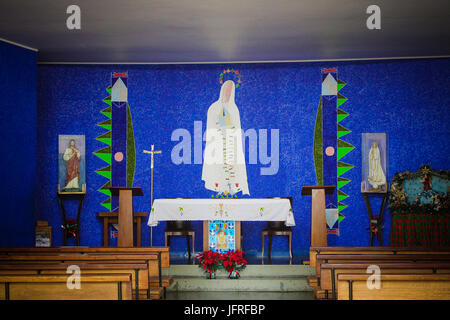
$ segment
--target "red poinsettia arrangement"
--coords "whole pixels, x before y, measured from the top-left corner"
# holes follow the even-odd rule
[[[221,255],[220,253],[209,250],[210,251],[205,251],[197,255],[197,259],[198,259],[200,263],[199,267],[203,269],[207,272],[209,273],[209,277],[211,278],[211,274],[215,272],[219,267],[219,264],[221,260]]]
[[[201,253],[196,256],[199,261],[199,267],[206,271],[209,275],[210,279],[212,274],[222,267],[229,272],[229,276],[231,276],[234,270],[238,278],[240,275],[238,271],[245,269],[247,262],[243,257],[243,251],[229,251],[223,254],[209,250]]]
[[[233,271],[236,273],[237,277],[241,277],[238,271],[244,270],[248,262],[244,259],[242,251],[228,251],[227,253],[223,254],[222,255],[222,264],[225,269],[229,272],[229,277],[232,275]]]

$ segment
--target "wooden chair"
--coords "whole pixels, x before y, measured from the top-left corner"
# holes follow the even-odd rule
[[[103,247],[109,247],[109,235],[108,230],[110,224],[118,224],[118,212],[98,212],[98,217],[103,219]],[[133,221],[136,226],[136,246],[141,248],[141,219],[147,217],[147,212],[133,212]]]
[[[189,237],[192,237],[192,257],[195,253],[195,231],[191,227],[190,221],[166,221],[165,238],[165,246],[170,248],[170,237],[175,236],[184,236],[186,237],[188,256],[188,263],[192,262],[191,261],[191,254]]]
[[[292,231],[291,227],[286,227],[283,221],[268,221],[268,225],[266,229],[262,231],[262,262],[264,262],[265,235],[269,237],[269,241],[268,261],[270,265],[272,263],[271,259],[272,237],[275,236],[288,236],[289,252],[289,257],[290,255],[289,263],[292,264],[293,255],[292,248]],[[285,197],[285,199],[289,199],[292,209],[292,197]]]

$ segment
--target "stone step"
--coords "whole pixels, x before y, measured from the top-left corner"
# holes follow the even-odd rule
[[[230,301],[243,300],[314,300],[314,292],[310,291],[294,292],[248,292],[250,291],[242,292],[233,292],[235,291],[222,292],[194,291],[167,291],[167,300],[226,300]]]
[[[247,265],[246,269],[241,272],[240,271],[242,278],[253,277],[266,277],[270,278],[277,277],[294,277],[305,276],[303,277],[314,275],[314,269],[306,265]],[[196,265],[171,265],[170,268],[163,268],[163,275],[169,275],[175,278],[178,277],[205,277],[205,272]],[[216,272],[217,278],[226,278],[228,274],[225,270],[221,269]]]
[[[174,277],[174,282],[167,290],[171,292],[174,291],[190,291],[199,292],[208,291],[215,292],[213,291],[225,292],[229,291],[240,292],[245,291],[258,292],[301,292],[312,291],[312,288],[308,286],[307,281],[305,276],[277,277],[256,277],[242,276],[238,279],[219,278],[213,279],[206,279],[206,277],[188,277]]]

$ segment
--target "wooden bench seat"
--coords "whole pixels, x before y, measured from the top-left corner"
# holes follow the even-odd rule
[[[342,254],[338,255],[318,254],[316,257],[316,276],[320,278],[320,274],[321,264],[326,263],[344,263],[359,262],[363,263],[367,262],[373,264],[385,262],[417,262],[421,261],[444,262],[450,262],[450,254],[409,254],[399,255],[385,254],[387,255],[379,254]],[[320,286],[320,279],[319,283]]]
[[[159,277],[151,277],[150,280],[150,286],[153,287],[162,287],[163,289],[163,297],[166,298],[167,288],[171,286],[173,284],[173,280],[174,281],[172,276],[162,276],[161,283],[159,281]]]
[[[147,281],[144,286],[145,277],[140,272],[139,279],[139,291],[144,292],[146,297],[150,296],[156,297],[160,291],[164,291],[164,289],[158,290],[157,287],[165,288],[161,268],[166,268],[170,266],[170,258],[169,247],[133,247],[129,248],[107,247],[79,247],[74,247],[4,247],[0,248],[0,264],[8,263],[25,264],[47,263],[93,264],[91,265],[124,263],[133,264],[148,264],[148,268]],[[143,296],[136,294],[135,276],[133,276],[133,292],[134,296]],[[149,281],[150,277],[157,280],[150,285]],[[88,267],[93,270],[88,272],[95,272],[95,268]],[[151,285],[151,292],[146,292]],[[158,280],[161,275],[161,281]]]
[[[80,263],[91,262],[116,263],[120,262],[125,263],[146,263],[148,266],[149,276],[159,276],[161,273],[161,262],[158,254],[56,254],[24,255],[0,255],[0,263],[7,262],[29,262],[33,263],[38,262],[56,262],[65,263],[63,262]]]
[[[383,274],[380,276],[381,284],[381,289],[369,289],[367,285],[367,280],[370,275],[366,274],[339,274],[337,286],[338,300],[450,300],[450,274]]]
[[[320,288],[325,291],[325,298],[328,298],[330,292],[332,298],[336,300],[337,285],[336,287],[337,277],[341,274],[368,274],[367,269],[374,263],[338,263],[334,264],[321,264],[320,283]],[[419,274],[417,273],[424,274],[450,273],[450,262],[444,263],[424,262],[412,263],[414,262],[404,263],[397,263],[390,262],[386,263],[375,263],[380,268],[381,274]],[[369,270],[369,275],[372,274]]]
[[[409,248],[397,247],[310,247],[310,258],[309,265],[314,268],[316,267],[316,258],[317,254],[383,254],[385,255],[390,254],[396,255],[399,254],[429,254],[433,255],[438,254],[450,254],[450,248],[423,248],[407,247]]]
[[[76,264],[80,269],[81,275],[83,276],[87,274],[131,274],[132,289],[136,292],[140,290],[146,290],[150,287],[148,271],[148,266],[143,262],[141,263],[81,263]],[[73,263],[14,263],[4,264],[0,263],[0,275],[9,274],[39,274],[43,275],[48,274],[66,274],[68,267],[75,264]]]
[[[136,299],[136,294],[134,290],[133,292],[133,299],[134,299],[139,300],[144,300],[148,299],[152,300],[159,300],[163,298],[165,299],[164,294],[164,288],[160,287],[153,287],[151,288],[150,289],[150,297],[148,298],[147,291],[143,290],[140,290],[139,293],[138,298]]]
[[[112,264],[123,263],[140,263],[146,265],[147,279],[151,277],[162,277],[161,270],[160,256],[156,254],[83,254],[61,253],[63,254],[31,255],[0,255],[0,264],[9,264],[13,263],[20,264],[51,263],[59,263],[82,264],[90,263],[91,264],[108,263]],[[150,287],[147,283],[146,290]]]
[[[171,276],[162,276],[162,287],[169,287],[172,285],[173,281],[173,277]],[[150,277],[150,285],[153,287],[158,285],[159,283],[159,277]]]
[[[160,254],[161,258],[161,267],[166,268],[170,266],[170,258],[169,247],[135,247],[129,248],[107,247],[36,247],[0,247],[0,256],[5,255],[22,255],[59,254],[67,253],[78,254],[98,254],[96,255],[105,254]]]
[[[69,275],[56,275],[52,274],[46,275],[18,275],[10,274],[8,275],[0,275],[0,300],[132,300],[132,294],[131,275],[127,274],[89,274],[82,277],[80,289],[70,289],[66,286]]]

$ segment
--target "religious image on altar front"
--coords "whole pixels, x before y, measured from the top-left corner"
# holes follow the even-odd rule
[[[84,136],[68,135],[59,135],[59,154],[60,152],[59,161],[59,183],[61,192],[77,192],[82,190],[82,186],[84,183],[84,167],[85,169],[84,160]]]
[[[234,195],[240,192],[244,195],[249,195],[246,167],[242,141],[242,134],[239,110],[235,102],[235,84],[232,80],[228,80],[221,86],[219,99],[210,106],[207,113],[206,144],[205,148],[202,175],[202,179],[205,183],[205,188],[217,192],[221,195]]]

